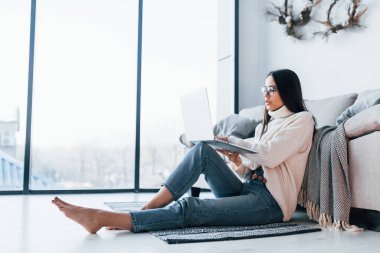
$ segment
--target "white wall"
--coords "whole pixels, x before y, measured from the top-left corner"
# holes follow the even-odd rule
[[[217,55],[218,59],[217,74],[217,104],[216,121],[226,117],[234,112],[234,75],[235,55],[234,50],[235,42],[235,29],[234,31],[235,9],[234,0],[218,0],[218,46]]]
[[[342,31],[331,36],[327,42],[321,39],[317,39],[305,41],[297,41],[284,34],[283,27],[275,22],[269,22],[265,15],[266,7],[270,6],[270,1],[254,0],[240,0],[239,19],[240,24],[239,31],[239,65],[240,93],[239,105],[240,109],[245,107],[257,105],[263,102],[258,88],[263,85],[267,73],[271,70],[282,68],[288,68],[293,70],[300,76],[304,97],[313,99],[338,95],[353,92],[358,92],[369,89],[380,88],[380,82],[378,73],[380,73],[380,1],[372,0],[362,1],[369,8],[362,20],[367,27],[359,32],[350,32]],[[329,2],[324,5],[319,6],[324,14]],[[275,3],[282,4],[283,0],[274,0]]]

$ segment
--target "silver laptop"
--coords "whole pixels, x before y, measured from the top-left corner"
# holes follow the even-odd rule
[[[238,145],[215,139],[211,117],[208,98],[207,91],[208,89],[204,88],[185,95],[181,97],[181,105],[184,124],[186,136],[186,140],[195,143],[202,142],[206,143],[216,149],[226,150],[231,152],[246,153],[257,153],[252,150]]]

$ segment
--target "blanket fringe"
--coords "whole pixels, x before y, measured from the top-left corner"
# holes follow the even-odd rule
[[[334,225],[333,226],[334,230],[344,231],[357,232],[363,231],[363,228],[358,227],[354,225],[350,225],[348,222],[340,221],[334,221]]]
[[[320,210],[319,206],[312,202],[308,200],[307,199],[306,191],[302,190],[301,191],[298,197],[298,204],[299,204],[303,207],[305,207],[309,218],[313,220],[318,222],[321,227],[337,231],[345,231],[356,232],[363,231],[363,229],[358,227],[354,225],[350,225],[349,223],[345,221],[335,220],[332,219],[332,216],[325,213],[321,213]]]

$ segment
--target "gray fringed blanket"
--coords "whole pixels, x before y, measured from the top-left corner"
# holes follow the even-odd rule
[[[306,208],[309,218],[318,222],[323,227],[333,228],[339,230],[346,230],[355,231],[362,230],[357,227],[349,224],[349,218],[351,203],[351,197],[348,176],[347,141],[346,141],[343,123],[338,126],[326,126],[316,130],[313,139],[313,144],[310,151],[302,187],[298,199],[298,203],[302,206]]]

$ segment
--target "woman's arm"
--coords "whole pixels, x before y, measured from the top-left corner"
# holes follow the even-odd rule
[[[242,178],[244,178],[247,173],[251,170],[254,164],[254,163],[246,158],[235,152],[229,152],[225,150],[216,150],[228,158],[229,162],[230,168],[234,171]],[[228,141],[229,136],[218,136],[214,138],[225,141]]]
[[[232,163],[231,169],[237,173],[241,178],[243,178],[253,169],[254,165],[254,163],[246,158],[241,156],[240,157],[242,162],[241,162],[239,166],[236,166],[236,164]]]
[[[263,142],[258,140],[260,136],[256,136],[254,143],[250,143],[235,137],[229,137],[229,141],[249,148],[257,152],[257,154],[244,154],[242,155],[248,159],[266,167],[272,168],[277,166],[293,155],[299,152],[312,137],[314,126],[314,124],[311,113],[303,113],[296,119],[277,131],[270,140]]]

